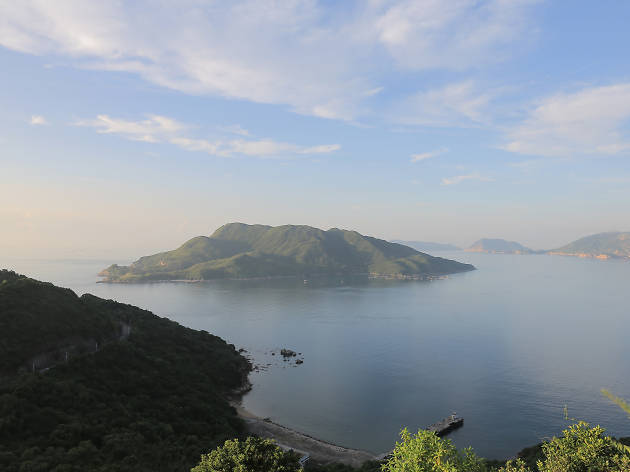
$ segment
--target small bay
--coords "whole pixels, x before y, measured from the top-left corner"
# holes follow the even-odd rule
[[[630,420],[599,393],[605,387],[621,397],[630,398],[630,284],[630,263],[619,261],[599,261],[547,255],[496,255],[456,252],[439,255],[475,265],[478,270],[431,281],[401,281],[349,279],[218,281],[203,283],[97,284],[96,272],[115,261],[61,261],[4,260],[4,267],[75,290],[140,306],[192,328],[207,330],[248,351],[256,364],[264,367],[251,375],[253,389],[244,399],[244,406],[256,414],[327,441],[378,453],[391,449],[402,426],[416,431],[456,411],[465,418],[464,427],[449,436],[460,447],[473,446],[478,454],[491,458],[507,458],[526,447],[558,433],[569,423],[564,417],[565,405],[570,417],[603,425],[612,435],[630,436]],[[296,366],[295,359],[284,362],[277,353],[283,347],[299,352],[305,363]]]

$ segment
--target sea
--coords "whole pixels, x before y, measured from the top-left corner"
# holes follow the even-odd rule
[[[190,328],[206,330],[245,350],[257,368],[250,376],[253,388],[243,399],[245,409],[306,434],[340,445],[381,453],[392,449],[404,427],[413,433],[455,412],[464,418],[464,426],[447,436],[459,447],[471,447],[481,456],[498,459],[514,457],[519,450],[559,434],[571,423],[580,420],[603,426],[612,436],[630,436],[630,418],[600,393],[602,388],[630,400],[630,263],[616,260],[603,261],[544,255],[502,255],[456,252],[435,254],[473,264],[478,270],[429,281],[370,280],[366,278],[284,279],[190,283],[98,284],[97,272],[114,262],[126,264],[130,261],[92,260],[30,260],[4,259],[0,264],[29,276],[72,289],[79,294],[88,293],[145,308]],[[284,361],[279,351],[285,347],[300,354]]]

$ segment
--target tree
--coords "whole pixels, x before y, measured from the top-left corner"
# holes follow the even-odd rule
[[[401,435],[402,442],[397,443],[391,456],[383,466],[383,472],[486,472],[485,461],[474,454],[470,447],[459,452],[450,440],[441,439],[433,432],[421,430],[413,437],[406,428],[402,430]]]
[[[599,426],[590,427],[588,423],[581,421],[564,430],[561,437],[555,437],[541,445],[544,459],[537,462],[537,471],[542,472],[630,472],[630,456],[626,451],[619,447],[615,440],[610,437],[604,435],[604,429]],[[514,461],[510,461],[498,472],[530,472],[521,459]]]
[[[190,471],[192,472],[295,472],[299,470],[298,457],[295,453],[285,452],[277,446],[273,440],[268,440],[255,437],[248,437],[244,442],[237,439],[226,441],[223,446],[217,448],[208,454],[202,455],[200,463]]]
[[[604,429],[599,426],[589,427],[588,423],[581,421],[564,430],[562,437],[553,439],[542,446],[545,457],[545,461],[538,461],[538,468],[540,472],[579,472],[602,471],[619,471],[624,462],[628,465],[624,459],[626,455],[621,452],[612,438],[604,435]]]
[[[505,466],[499,469],[499,472],[530,472],[525,463],[522,459],[518,458],[519,459],[508,461]]]

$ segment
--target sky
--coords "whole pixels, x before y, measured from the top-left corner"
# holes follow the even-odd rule
[[[630,230],[630,1],[448,0],[302,0],[165,1],[0,0],[0,258],[107,258],[125,262],[147,254],[174,248],[193,236],[210,234],[224,223],[305,224],[325,229],[339,227],[386,239],[433,241],[468,246],[481,237],[506,238],[537,249],[550,249],[595,232]]]

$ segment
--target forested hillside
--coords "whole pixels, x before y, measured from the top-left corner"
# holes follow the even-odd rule
[[[231,345],[206,332],[192,330],[142,309],[89,295],[78,297],[71,291],[23,277],[7,271],[0,271],[0,344],[3,374],[0,378],[0,471],[188,471],[199,459],[200,455],[229,439],[243,435],[243,425],[226,399],[230,393],[245,386],[250,364]],[[104,342],[95,350],[76,351],[67,361],[63,357],[49,370],[33,372],[22,368],[39,349],[54,349],[59,341],[64,348],[69,341],[86,338],[100,339]],[[128,336],[120,336],[120,328],[128,325]]]

